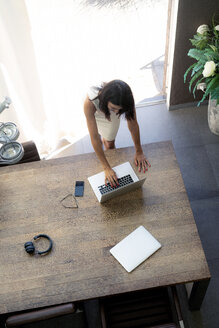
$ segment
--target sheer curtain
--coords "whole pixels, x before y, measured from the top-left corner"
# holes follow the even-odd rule
[[[40,137],[43,133],[43,126],[42,122],[45,121],[45,116],[41,90],[36,67],[35,55],[33,50],[28,17],[25,4],[21,1],[12,1],[14,0],[5,1],[1,0],[0,3],[0,101],[4,100],[4,96],[9,96],[12,101],[10,108],[6,110],[1,114],[0,121],[4,122],[9,121],[16,123],[20,131],[20,136],[19,141],[24,141],[32,139],[40,140]]]
[[[75,66],[72,67],[68,49],[66,46],[67,39],[63,30],[59,31],[55,28],[59,23],[59,18],[54,14],[49,12],[53,6],[58,10],[56,1],[50,7],[51,1],[28,1],[0,0],[0,102],[4,101],[4,96],[9,96],[12,101],[10,108],[5,110],[1,115],[0,121],[4,122],[11,121],[18,125],[20,136],[18,141],[23,142],[29,140],[34,140],[42,156],[49,154],[57,145],[62,138],[71,142],[79,138],[85,133],[87,133],[83,116],[83,101],[82,88],[78,90],[79,84],[75,78],[78,73],[74,72]],[[31,16],[36,9],[36,16]],[[59,1],[60,6],[63,1]],[[29,7],[32,2],[31,9]]]
[[[118,5],[112,6],[116,1],[92,0],[0,0],[0,102],[4,95],[10,96],[12,100],[12,106],[1,115],[0,121],[10,120],[16,123],[20,129],[21,135],[19,141],[34,140],[41,154],[50,154],[62,140],[73,143],[88,133],[83,112],[83,103],[88,87],[93,84],[118,78],[125,80],[132,87],[136,102],[141,100],[143,94],[150,89],[152,94],[158,91],[153,89],[152,76],[146,75],[140,69],[164,53],[165,19],[164,10],[167,6],[168,0],[139,0],[127,1],[133,4],[121,8],[122,2],[117,0]]]

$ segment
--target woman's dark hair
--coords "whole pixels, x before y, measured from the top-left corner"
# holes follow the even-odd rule
[[[131,120],[135,118],[134,111],[134,100],[133,95],[131,89],[128,84],[121,80],[111,80],[113,81],[103,84],[103,86],[100,90],[98,96],[94,99],[99,99],[99,106],[100,110],[104,113],[106,118],[109,119],[110,117],[110,112],[108,108],[108,102],[110,102],[115,105],[117,105],[123,107],[119,110],[118,115],[120,116],[125,113],[125,117],[127,120]]]

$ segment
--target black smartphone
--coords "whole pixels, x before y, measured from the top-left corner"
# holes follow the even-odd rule
[[[84,192],[84,181],[76,181],[75,186],[75,197],[82,197]]]

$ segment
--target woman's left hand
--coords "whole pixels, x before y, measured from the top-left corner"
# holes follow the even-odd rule
[[[144,173],[149,169],[147,168],[152,166],[151,165],[147,159],[146,158],[143,152],[142,153],[138,153],[136,152],[134,160],[135,161],[135,165],[138,166],[138,171],[141,172],[141,168],[142,169]]]

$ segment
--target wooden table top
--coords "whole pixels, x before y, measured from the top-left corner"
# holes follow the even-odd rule
[[[0,309],[0,313],[6,313],[73,301],[82,300],[149,288],[203,280],[210,278],[210,274],[179,168],[171,142],[166,141],[142,146],[152,166],[147,174],[147,179],[143,187],[102,204],[98,202],[86,177],[102,171],[102,167],[94,153],[4,167],[0,168]],[[141,224],[163,245],[160,249],[131,273],[127,272],[108,251],[112,247]],[[24,249],[24,243],[40,233],[47,233],[54,241],[52,252],[45,256],[29,256]],[[139,177],[145,174],[138,173],[133,163],[134,147],[106,151],[106,156],[113,167],[129,160]],[[79,208],[69,209],[63,207],[60,201],[67,194],[73,192],[76,180],[85,180],[85,189],[83,198],[78,198]],[[37,244],[38,249],[44,246],[41,239]]]

